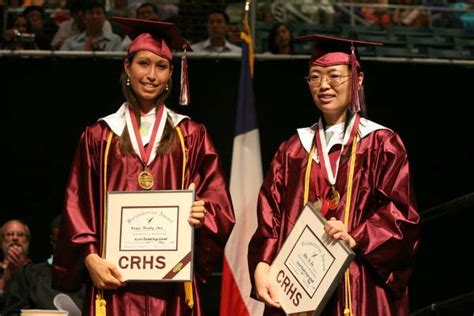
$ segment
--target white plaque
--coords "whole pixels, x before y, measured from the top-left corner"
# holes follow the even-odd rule
[[[192,204],[194,200],[194,190],[170,190],[168,191],[142,191],[108,192],[107,196],[105,252],[105,258],[115,264],[121,272],[123,281],[188,281],[192,279],[193,229],[188,220]]]
[[[308,203],[304,208],[277,256],[270,267],[269,277],[277,292],[277,296],[283,310],[288,314],[314,311],[314,315],[318,315],[322,310],[337,286],[338,286],[345,271],[354,257],[354,253],[344,241],[334,240],[325,233],[324,226],[326,219]]]

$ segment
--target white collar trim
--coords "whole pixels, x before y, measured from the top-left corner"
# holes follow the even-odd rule
[[[311,149],[312,144],[316,128],[318,123],[316,123],[309,127],[302,128],[296,129],[301,143],[305,150],[309,153]],[[364,118],[361,118],[359,126],[359,135],[360,139],[364,138],[371,133],[377,130],[385,129],[389,130],[388,128]],[[326,131],[330,131],[335,132],[331,139],[327,147],[328,152],[334,145],[343,143],[343,131],[344,123],[340,123],[329,127]],[[312,158],[319,164],[319,158],[316,152]]]
[[[125,114],[128,108],[127,102],[124,102],[118,110],[118,111],[102,118],[99,118],[98,121],[104,121],[116,135],[121,136],[126,124]],[[189,117],[184,115],[179,114],[169,109],[165,106],[164,108],[165,112],[172,122],[175,128],[181,121],[185,119],[189,119]]]

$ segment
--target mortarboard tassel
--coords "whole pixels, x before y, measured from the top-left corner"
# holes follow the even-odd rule
[[[103,295],[103,291],[99,289],[99,293],[96,295],[95,306],[95,315],[98,316],[106,316],[106,302]]]
[[[352,79],[351,96],[352,104],[351,109],[353,113],[358,113],[361,109],[360,101],[359,96],[358,73],[358,64],[355,52],[355,48],[353,42],[351,45],[351,57]]]
[[[189,105],[190,101],[189,79],[188,76],[188,67],[186,50],[186,46],[183,47],[184,51],[183,54],[181,58],[181,67],[180,88],[180,96],[179,101],[180,105]]]

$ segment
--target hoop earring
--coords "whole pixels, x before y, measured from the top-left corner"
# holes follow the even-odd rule
[[[169,91],[169,86],[167,83],[165,89],[167,91]]]
[[[128,86],[130,86],[130,81],[129,77],[127,77],[126,84]]]

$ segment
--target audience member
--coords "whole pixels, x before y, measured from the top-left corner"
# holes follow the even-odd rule
[[[432,11],[431,22],[433,27],[456,28],[462,28],[462,23],[460,19],[461,12],[457,11],[445,10],[439,11]],[[445,1],[443,0],[425,0],[424,5],[440,7],[450,9],[462,8],[462,4],[460,8],[459,4],[462,3],[454,0]]]
[[[56,31],[56,26],[53,21],[50,21],[45,15],[44,9],[42,7],[34,5],[30,5],[24,9],[23,14],[26,18],[28,22],[30,30],[35,36],[35,43],[39,49],[44,50],[51,50],[51,42],[53,35]]]
[[[371,5],[366,7],[362,7],[358,10],[356,10],[356,14],[358,15],[370,24],[376,26],[380,26],[384,27],[391,24],[391,16],[387,7],[388,3],[387,0],[377,0],[373,1],[369,0],[362,1]],[[374,4],[380,6],[372,6]]]
[[[56,26],[57,27],[58,27],[64,22],[71,19],[70,13],[67,7],[66,8],[67,2],[66,0],[62,0],[54,6],[50,6],[54,4],[48,2],[48,7],[53,10],[49,13],[49,18],[53,21]]]
[[[3,296],[4,304],[1,315],[20,315],[21,309],[56,309],[54,302],[55,297],[62,292],[56,290],[51,287],[52,271],[51,267],[53,258],[52,256],[44,262],[33,264],[27,264],[15,274],[9,283]],[[53,251],[58,237],[61,216],[57,215],[53,220],[51,224],[50,238]],[[68,295],[77,306],[77,310],[81,307],[84,299],[84,287],[77,292],[71,293],[63,293],[63,295]]]
[[[138,19],[151,20],[160,20],[159,11],[156,5],[152,3],[146,2],[138,6],[136,10],[136,16]],[[123,40],[121,44],[121,47],[123,51],[127,51],[132,41],[128,35],[125,35]]]
[[[84,9],[85,15],[84,14],[85,31],[66,40],[59,50],[66,51],[120,51],[122,39],[117,35],[113,33],[106,33],[103,31],[103,27],[106,20],[104,3],[93,0],[85,5]]]
[[[267,5],[264,5],[259,11],[259,21],[264,22],[274,22],[275,20],[275,18],[271,9],[271,6]]]
[[[413,27],[422,27],[427,25],[427,16],[425,12],[415,5],[414,0],[400,0],[399,4],[407,6],[412,6],[414,7],[399,8],[395,9],[392,19],[395,25],[399,25]]]
[[[28,226],[22,221],[18,219],[12,219],[4,224],[1,229],[1,235],[2,250],[4,261],[0,263],[0,293],[2,293],[5,289],[12,276],[23,266],[32,261],[28,258],[28,254],[30,239],[30,231]]]
[[[474,10],[474,0],[467,0],[464,2],[462,2],[460,6],[457,7],[459,7],[469,11],[467,12],[463,12],[459,15],[459,19],[463,28],[466,30],[470,31],[474,31],[474,12],[471,10]]]
[[[146,3],[143,3],[137,8],[136,13],[136,17],[139,19],[152,20],[159,19],[159,12],[157,7],[155,4],[148,2],[144,2]]]
[[[294,54],[294,46],[293,37],[291,32],[287,24],[281,22],[277,22],[279,23],[274,24],[269,34],[268,41],[268,49],[270,53],[275,54]]]
[[[160,20],[168,22],[175,23],[176,20],[179,14],[179,9],[177,5],[175,4],[170,3],[166,4],[163,3],[158,6],[160,16]]]
[[[3,36],[4,41],[3,48],[6,49],[16,50],[31,49],[38,49],[38,48],[34,40],[34,36],[29,29],[28,21],[24,15],[20,14],[15,17],[13,28],[4,31]]]
[[[60,24],[59,28],[54,37],[51,43],[52,49],[59,49],[64,44],[65,40],[81,33],[85,31],[84,8],[85,4],[83,0],[69,0],[67,6],[71,15],[71,19],[67,20]],[[112,33],[112,28],[110,23],[107,19],[104,23],[102,29],[103,33],[110,34]]]
[[[320,24],[328,26],[332,26],[335,12],[334,6],[332,4],[330,0],[313,0],[315,1],[310,1],[301,5],[301,12],[311,18],[315,24]]]
[[[223,11],[219,10],[215,10],[210,13],[208,17],[207,32],[208,30],[208,39],[204,41],[196,43],[191,46],[192,50],[196,52],[206,52],[229,53],[241,53],[241,49],[240,47],[230,43],[226,38],[226,35],[229,28],[230,22],[229,16]]]

